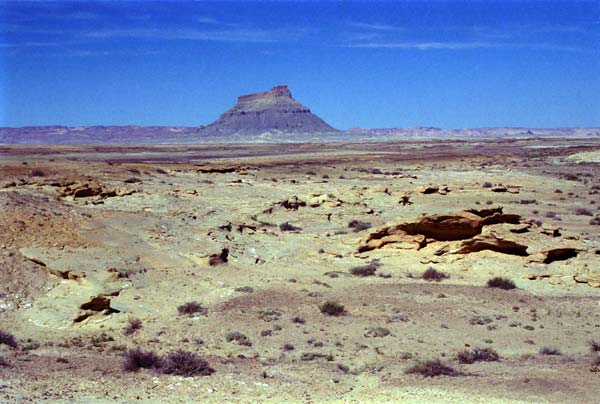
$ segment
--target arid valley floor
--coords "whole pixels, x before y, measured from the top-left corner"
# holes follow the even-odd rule
[[[0,331],[15,336],[16,344],[0,344],[0,403],[49,402],[105,403],[114,402],[177,403],[432,403],[593,403],[599,401],[600,360],[588,341],[600,341],[600,139],[438,140],[352,144],[223,144],[183,146],[0,147]],[[148,369],[128,373],[123,369],[125,354],[136,347],[162,356],[179,349],[201,355],[215,371],[209,376],[184,377]],[[405,371],[418,362],[437,358],[457,371],[454,376],[425,377]],[[486,347],[500,356],[498,361],[459,363],[458,352]],[[486,286],[492,277],[510,278],[518,286],[510,291]],[[320,308],[327,300],[344,306],[341,315],[324,314]],[[430,267],[447,275],[438,281],[421,279]]]

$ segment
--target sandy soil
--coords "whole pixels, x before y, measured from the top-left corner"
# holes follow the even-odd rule
[[[600,376],[598,353],[590,352],[589,340],[600,341],[600,184],[599,141],[591,139],[523,139],[495,141],[431,141],[354,144],[278,144],[129,147],[0,147],[0,330],[16,336],[17,347],[0,344],[0,402],[157,403],[284,403],[530,403],[596,403]],[[162,355],[181,349],[202,356],[215,371],[211,376],[182,377],[147,369],[127,373],[123,367],[126,354],[136,347]],[[457,221],[474,220],[487,220],[468,237],[446,228],[448,237],[438,237],[424,224],[411,235],[397,229],[426,220],[450,226]],[[461,374],[431,378],[405,372],[417,362],[438,358]],[[490,348],[499,354],[499,361],[460,364],[456,354],[471,348]],[[507,290],[486,287],[487,280],[496,276],[512,279],[518,288]],[[328,300],[345,306],[343,316],[324,315],[319,307]],[[206,310],[190,315],[178,313],[178,306],[195,300]],[[430,266],[448,276],[437,282],[420,279]],[[372,264],[371,276],[354,276],[350,269]],[[363,247],[385,233],[390,235],[384,244],[368,250]],[[141,328],[128,336],[124,331],[134,318],[141,321]],[[250,342],[227,341],[230,332],[243,333]],[[559,350],[558,355],[541,354],[544,347]],[[216,258],[227,248],[227,262]],[[497,207],[494,219],[482,218]]]

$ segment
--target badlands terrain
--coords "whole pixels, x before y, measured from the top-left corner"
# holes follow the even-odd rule
[[[600,139],[541,139],[396,141],[380,143],[312,144],[234,144],[182,146],[0,146],[0,402],[155,403],[413,403],[589,403],[598,402],[600,333]],[[199,356],[200,374],[168,370],[169,354],[181,350]],[[421,373],[406,372],[415,366],[439,358],[447,374],[427,378],[431,363]],[[515,289],[492,288],[486,283],[496,276],[515,283]],[[136,360],[135,349],[158,355],[145,363]]]

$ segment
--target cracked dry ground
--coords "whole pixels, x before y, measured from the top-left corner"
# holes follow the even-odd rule
[[[0,389],[0,402],[108,403],[267,402],[426,402],[539,403],[596,402],[600,376],[598,353],[590,350],[589,341],[600,341],[600,186],[599,145],[592,140],[536,139],[498,142],[435,141],[333,145],[233,145],[69,148],[0,148],[0,332]],[[183,377],[150,369],[128,372],[123,370],[125,354],[136,347],[162,356],[179,349],[199,355],[215,370],[209,376]],[[454,376],[425,377],[405,371],[418,362],[437,358],[456,371]],[[498,353],[499,360],[463,364],[456,354],[477,348]],[[518,288],[505,290],[485,286],[490,277],[510,278]],[[340,316],[324,315],[319,308],[328,300],[344,306]],[[430,267],[443,274],[437,282],[420,278]],[[7,334],[17,338],[13,348]]]

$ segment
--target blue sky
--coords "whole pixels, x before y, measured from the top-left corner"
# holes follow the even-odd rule
[[[119,125],[126,124],[195,126],[209,123],[234,104],[238,95],[267,89],[280,84],[289,84],[294,97],[337,128],[431,126],[450,128],[497,126],[556,127],[571,126],[600,126],[600,1],[482,1],[319,2],[315,1],[229,2],[12,2],[0,1],[0,126],[51,125]]]

